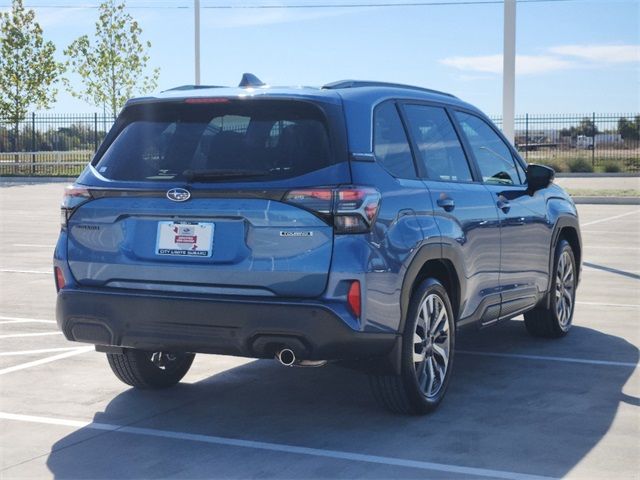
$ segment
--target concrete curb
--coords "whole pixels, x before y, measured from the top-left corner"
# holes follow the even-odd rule
[[[32,184],[57,183],[72,183],[76,180],[77,176],[71,177],[20,177],[17,176],[13,177],[0,177],[0,185],[5,186],[27,185]]]
[[[559,172],[555,174],[555,178],[600,178],[623,177],[640,177],[640,173],[634,172],[612,173],[580,173],[576,172],[572,173],[561,173]]]
[[[575,204],[579,204],[618,205],[640,205],[640,197],[626,197],[604,196],[573,196],[572,198]]]

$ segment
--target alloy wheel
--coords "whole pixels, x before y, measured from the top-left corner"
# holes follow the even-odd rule
[[[555,311],[560,327],[564,330],[568,329],[574,305],[575,281],[574,266],[569,254],[565,249],[562,253],[559,259],[556,274],[555,297]]]
[[[165,352],[152,352],[150,355],[150,359],[153,364],[158,368],[162,370],[166,370],[172,367],[175,363],[178,358],[176,354],[169,353]]]
[[[432,398],[438,395],[444,384],[449,363],[451,342],[449,327],[449,320],[446,307],[440,296],[432,293],[425,298],[420,306],[413,337],[413,359],[417,380],[423,394],[428,398]]]

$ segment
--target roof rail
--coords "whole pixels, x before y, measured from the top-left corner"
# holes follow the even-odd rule
[[[321,87],[323,89],[338,89],[347,88],[370,87],[386,87],[406,89],[414,90],[443,95],[454,98],[458,98],[455,96],[445,92],[421,87],[397,83],[373,81],[347,80],[342,80],[327,84]]]
[[[226,87],[215,85],[182,85],[180,86],[174,87],[163,91],[161,92],[175,91],[196,90],[200,89],[217,88],[224,88]]]

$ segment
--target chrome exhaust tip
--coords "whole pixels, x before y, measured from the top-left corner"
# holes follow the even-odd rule
[[[290,349],[286,348],[277,352],[276,357],[280,364],[284,366],[290,367],[294,365],[296,358],[295,353]]]

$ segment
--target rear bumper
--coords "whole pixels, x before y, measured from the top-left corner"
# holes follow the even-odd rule
[[[58,325],[68,340],[90,343],[97,345],[126,347],[155,351],[183,351],[263,358],[272,357],[277,350],[285,346],[294,350],[299,359],[335,360],[369,358],[386,355],[393,348],[397,338],[397,334],[357,331],[350,327],[332,307],[315,301],[273,301],[262,298],[214,298],[203,296],[171,295],[134,291],[122,291],[88,289],[63,289],[58,293],[56,312]]]

